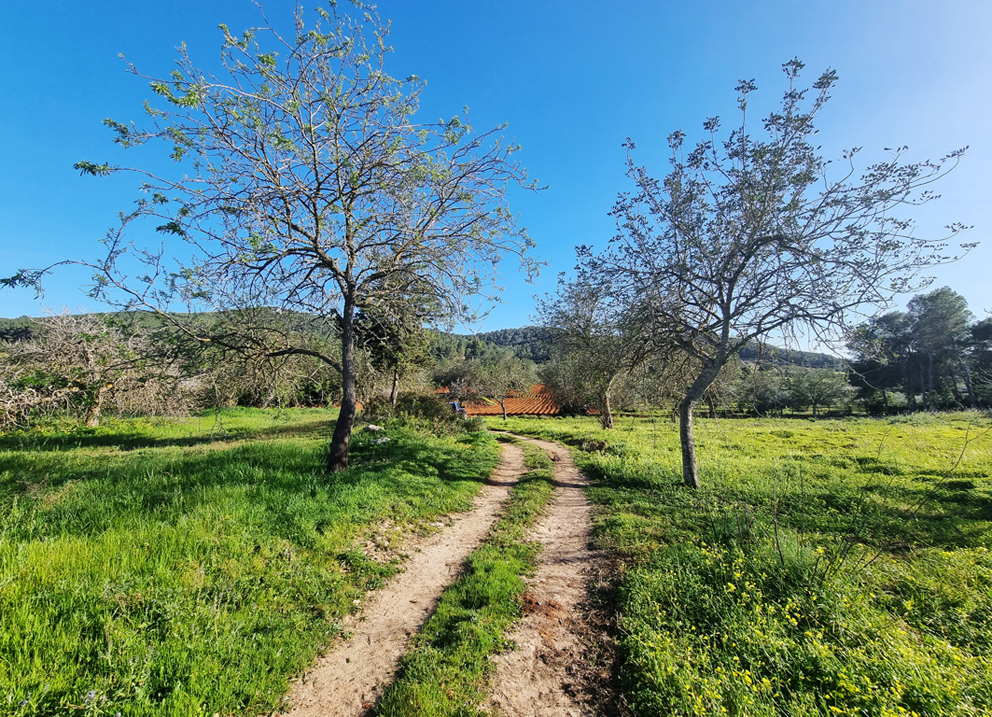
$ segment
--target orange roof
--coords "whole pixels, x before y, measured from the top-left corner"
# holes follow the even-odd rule
[[[535,384],[528,394],[508,397],[506,401],[506,410],[508,415],[557,415],[560,409],[549,390],[542,384]],[[486,400],[470,400],[464,402],[463,406],[467,416],[502,416],[503,411],[498,402]]]

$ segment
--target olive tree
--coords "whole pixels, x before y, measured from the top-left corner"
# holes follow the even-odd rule
[[[617,298],[608,282],[601,281],[596,272],[589,272],[580,266],[577,276],[570,280],[560,275],[557,293],[538,302],[538,319],[549,331],[550,340],[554,347],[552,351],[553,365],[544,372],[545,380],[560,405],[570,407],[589,406],[596,409],[600,423],[604,429],[614,428],[614,393],[633,373],[662,351],[665,345],[660,335],[652,332],[652,315],[649,307],[636,301],[627,302]]]
[[[532,367],[519,358],[510,353],[491,360],[478,362],[473,373],[473,388],[478,395],[498,403],[502,410],[504,421],[507,420],[506,399],[512,396],[527,393],[535,382],[535,375]]]
[[[635,190],[621,194],[613,210],[619,229],[608,250],[597,255],[585,248],[579,256],[590,272],[606,279],[617,294],[625,293],[650,306],[660,332],[698,361],[699,369],[680,403],[680,433],[684,482],[692,488],[700,485],[693,429],[693,409],[724,366],[747,342],[784,334],[803,325],[817,332],[841,329],[849,313],[865,305],[884,306],[896,292],[912,290],[921,269],[953,258],[944,239],[930,242],[914,235],[912,221],[901,216],[901,211],[934,198],[926,187],[952,169],[964,151],[954,151],[939,161],[904,162],[905,147],[860,172],[856,167],[859,149],[845,151],[839,163],[824,160],[815,141],[815,122],[827,102],[837,74],[827,70],[807,90],[800,86],[801,61],[784,63],[788,84],[781,107],[767,116],[756,131],[749,123],[748,102],[756,87],[752,80],[738,84],[740,123],[725,137],[718,117],[707,119],[702,126],[708,137],[688,148],[683,131],[669,135],[670,171],[660,180],[634,161],[634,143],[627,139],[627,171]],[[964,228],[956,223],[948,227],[951,236]]]
[[[438,321],[470,320],[481,304],[498,296],[497,267],[507,255],[518,256],[527,272],[535,266],[524,254],[532,244],[508,208],[507,189],[515,184],[533,187],[513,155],[519,147],[502,139],[500,127],[477,133],[465,114],[433,123],[415,118],[423,82],[415,76],[400,81],[386,73],[388,26],[370,9],[355,1],[355,13],[344,13],[333,3],[310,25],[298,10],[292,35],[283,35],[270,23],[237,36],[224,25],[221,62],[217,74],[201,69],[184,45],[169,76],[148,77],[129,64],[130,71],[148,81],[156,100],[146,104],[148,127],[106,119],[123,148],[162,142],[179,166],[174,174],[84,160],[75,166],[86,175],[129,173],[141,176],[143,197],[107,237],[108,256],[96,264],[96,296],[129,308],[158,312],[197,342],[222,342],[231,349],[268,356],[312,355],[341,371],[343,397],[328,456],[328,470],[345,468],[356,410],[355,315],[360,310],[399,314],[410,297],[429,300]],[[236,313],[264,306],[333,320],[340,333],[340,354],[334,357],[296,340],[299,334],[272,332],[258,325],[212,335],[168,312],[177,305]],[[126,228],[147,217],[165,237],[163,248],[138,248],[126,238]],[[38,279],[39,273],[23,272],[14,281]],[[137,272],[125,266],[129,258],[144,264]]]
[[[847,377],[844,373],[828,369],[799,370],[786,378],[785,385],[793,409],[811,406],[813,419],[817,417],[819,408],[831,406],[847,397],[852,392]]]

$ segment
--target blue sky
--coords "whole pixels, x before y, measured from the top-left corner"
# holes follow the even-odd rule
[[[423,118],[450,117],[468,105],[472,121],[480,130],[507,121],[507,134],[524,146],[519,159],[549,189],[539,194],[515,191],[511,204],[538,245],[536,255],[550,263],[537,286],[522,283],[511,264],[505,265],[505,298],[477,331],[526,325],[533,313],[532,295],[554,290],[556,273],[572,269],[576,244],[605,245],[615,229],[608,213],[618,192],[632,187],[624,175],[624,138],[636,140],[638,161],[661,175],[667,166],[665,137],[676,128],[697,139],[704,117],[734,117],[736,81],[754,77],[760,89],[752,106],[773,108],[784,89],[780,65],[796,55],[806,63],[809,82],[829,66],[841,77],[819,125],[825,154],[836,157],[842,148],[862,145],[864,161],[883,158],[883,147],[909,145],[908,160],[934,159],[965,145],[971,146],[961,165],[936,188],[943,198],[917,212],[918,236],[936,236],[952,220],[975,226],[964,239],[983,243],[963,261],[935,269],[935,286],[949,285],[963,295],[979,319],[992,309],[992,203],[988,195],[992,173],[992,4],[984,0],[888,0],[820,2],[717,0],[595,3],[584,0],[505,0],[501,2],[384,0],[377,5],[381,16],[392,19],[393,54],[387,68],[394,76],[419,75],[428,82],[420,103]],[[134,162],[114,147],[102,119],[141,120],[142,102],[152,96],[144,81],[127,74],[119,53],[149,74],[167,74],[181,41],[206,65],[218,57],[220,21],[237,30],[260,24],[258,11],[250,0],[86,0],[7,3],[0,26],[0,60],[6,68],[0,122],[0,276],[66,258],[97,259],[100,238],[137,196],[135,177],[81,178],[71,165],[80,160]],[[0,290],[0,316],[40,315],[44,307],[99,310],[80,290],[87,272],[65,269],[46,281],[47,296],[38,302],[30,291]],[[269,0],[264,7],[273,24],[289,23],[295,2]]]

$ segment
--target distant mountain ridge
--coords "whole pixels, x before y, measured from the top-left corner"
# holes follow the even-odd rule
[[[843,371],[845,363],[842,358],[827,354],[779,347],[768,344],[753,343],[740,350],[739,357],[745,363],[781,366],[800,366],[808,368],[828,368]],[[521,358],[529,358],[539,364],[550,360],[550,331],[546,327],[526,326],[520,328],[504,329],[476,334],[473,338],[510,349]]]
[[[511,350],[516,356],[541,364],[551,360],[550,332],[547,327],[526,326],[479,333],[474,335],[454,334],[444,334],[452,338],[466,342],[482,342]],[[841,358],[822,353],[777,347],[769,344],[752,344],[740,350],[739,357],[746,363],[781,366],[800,366],[810,368],[828,368],[842,371],[845,363]],[[0,341],[13,341],[30,339],[34,335],[39,319],[23,316],[12,319],[0,318]],[[148,327],[154,327],[158,322],[148,316],[138,321]],[[331,327],[324,325],[319,328],[325,331]]]

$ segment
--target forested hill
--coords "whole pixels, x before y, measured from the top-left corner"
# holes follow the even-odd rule
[[[498,346],[510,348],[518,357],[531,360],[537,363],[543,363],[550,360],[550,352],[549,331],[546,327],[526,326],[521,328],[505,329],[478,334],[479,339]]]
[[[810,352],[778,347],[767,344],[751,344],[737,352],[741,360],[747,363],[778,366],[801,366],[807,368],[826,368],[836,370],[845,370],[846,364],[842,358],[817,352]]]
[[[37,320],[25,316],[12,319],[0,318],[0,341],[7,342],[11,342],[30,339],[33,335],[34,330],[37,326]]]
[[[803,351],[756,343],[746,347],[739,352],[740,359],[746,363],[780,366],[800,366],[808,368],[828,368],[836,370],[844,370],[844,362],[841,358],[817,352]],[[474,338],[490,344],[511,349],[518,357],[532,360],[536,363],[542,363],[550,360],[550,350],[549,331],[546,327],[527,326],[519,328],[499,330],[477,334]]]
[[[252,321],[257,325],[278,326],[287,331],[308,332],[324,336],[336,333],[337,329],[334,321],[311,314],[261,307],[250,310]],[[36,338],[44,331],[45,317],[34,317],[23,316],[16,318],[0,318],[0,342],[11,342]],[[125,325],[136,330],[153,331],[161,328],[167,324],[160,316],[147,311],[84,314],[78,315],[99,317],[121,326]],[[210,326],[223,327],[235,313],[221,312],[207,312],[191,314],[175,312],[169,315],[179,322],[195,322],[200,329]]]
[[[549,333],[546,328],[529,326],[515,329],[507,329],[470,335],[439,332],[433,334],[433,352],[436,357],[451,360],[479,359],[484,360],[493,355],[499,355],[509,349],[516,356],[541,364],[550,360]]]
[[[516,356],[541,364],[550,360],[549,330],[545,327],[525,326],[480,333],[475,335],[440,334],[438,338],[443,347],[440,354],[462,357],[480,357],[486,353],[485,344],[511,349]],[[760,346],[756,344],[740,350],[740,357],[744,362],[771,365],[795,365],[813,368],[827,368],[843,370],[843,361],[837,357],[815,352],[807,352],[765,345]],[[24,316],[13,319],[0,318],[0,341],[9,342],[30,339],[39,327],[39,320]],[[157,328],[161,323],[159,319],[141,314],[136,322],[144,328]],[[325,333],[334,330],[321,321],[320,332]],[[301,321],[296,317],[299,329],[304,330],[309,322]]]

